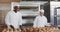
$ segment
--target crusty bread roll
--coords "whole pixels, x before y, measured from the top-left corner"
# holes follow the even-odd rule
[[[33,28],[30,28],[30,32],[33,32]]]
[[[29,27],[25,28],[20,28],[22,29],[18,28],[14,30],[12,29],[5,29],[1,32],[60,32],[60,30],[58,28],[54,27],[42,27],[38,28]]]
[[[1,32],[6,32],[6,29],[5,29]]]

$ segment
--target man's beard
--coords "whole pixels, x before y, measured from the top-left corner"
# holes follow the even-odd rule
[[[14,10],[15,13],[17,13],[17,10]]]

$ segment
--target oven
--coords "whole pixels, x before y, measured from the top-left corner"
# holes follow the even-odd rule
[[[55,8],[54,15],[54,25],[60,26],[60,7],[56,7],[58,8]]]

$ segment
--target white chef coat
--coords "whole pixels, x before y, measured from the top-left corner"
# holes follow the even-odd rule
[[[9,11],[5,19],[5,24],[6,22],[7,26],[11,25],[15,27],[13,28],[19,28],[19,25],[22,25],[22,16],[20,12],[15,13],[14,11],[10,11],[10,13]]]
[[[34,23],[33,27],[45,27],[46,24],[47,26],[47,18],[44,16],[37,16],[34,21]]]

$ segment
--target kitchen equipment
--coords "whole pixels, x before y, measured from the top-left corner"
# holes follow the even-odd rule
[[[50,4],[50,17],[51,25],[58,26],[60,26],[60,8],[58,7],[60,7],[59,3],[60,5],[60,2],[56,1],[57,2],[51,1]]]

